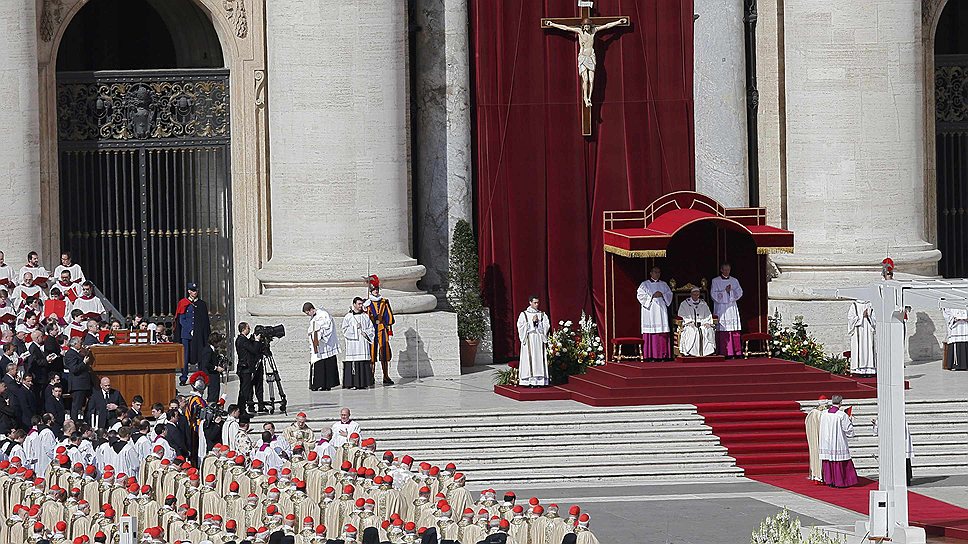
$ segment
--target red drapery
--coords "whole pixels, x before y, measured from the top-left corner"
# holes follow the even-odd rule
[[[477,223],[485,298],[492,311],[495,360],[507,360],[517,352],[514,321],[532,293],[540,296],[553,321],[577,318],[581,311],[594,309],[600,324],[604,307],[602,221],[604,210],[641,209],[665,192],[694,189],[693,70],[693,0],[601,0],[596,3],[596,15],[628,15],[632,28],[611,30],[598,36],[593,138],[582,138],[574,34],[540,28],[541,17],[572,17],[578,14],[575,0],[471,0],[471,18],[475,94]]]

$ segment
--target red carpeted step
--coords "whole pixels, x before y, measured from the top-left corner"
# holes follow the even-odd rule
[[[859,386],[852,382],[846,386],[827,380],[787,383],[782,382],[766,383],[750,383],[738,385],[724,385],[711,381],[683,385],[620,386],[598,382],[593,374],[585,376],[571,376],[568,385],[583,390],[586,394],[603,396],[690,396],[728,392],[735,395],[745,393],[753,395],[767,390],[773,393],[784,393],[793,398],[809,398],[820,392],[825,393],[833,391],[843,394],[858,390]]]
[[[807,444],[805,438],[799,442],[763,442],[737,443],[728,446],[729,454],[734,457],[739,455],[748,454],[779,453],[801,453],[807,451]]]
[[[714,423],[737,422],[765,420],[805,420],[805,414],[798,411],[794,412],[788,411],[737,411],[733,412],[717,412],[706,414],[704,416],[706,423],[710,425]]]
[[[779,431],[757,432],[744,432],[728,433],[718,432],[714,427],[713,431],[720,439],[720,441],[724,446],[731,447],[736,444],[755,444],[777,442],[788,442],[801,441],[806,444],[805,431]]]
[[[733,455],[732,450],[729,455],[736,460],[738,465],[745,467],[755,465],[805,464],[809,464],[809,458],[808,453],[805,448],[802,452],[783,452],[769,453],[741,454]]]
[[[743,467],[746,476],[759,475],[801,475],[806,480],[809,470],[809,463],[779,463],[781,464],[758,465],[754,465],[747,467]]]
[[[702,413],[719,412],[756,411],[765,411],[769,410],[782,411],[800,411],[800,404],[796,401],[751,401],[753,402],[730,403],[702,403],[697,405],[698,411]]]
[[[763,421],[743,422],[734,422],[711,425],[715,434],[735,432],[764,431],[795,431],[805,429],[805,425],[803,420],[767,420]]]

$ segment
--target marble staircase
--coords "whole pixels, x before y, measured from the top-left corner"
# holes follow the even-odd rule
[[[691,405],[669,405],[614,409],[577,408],[566,412],[531,410],[512,413],[480,412],[453,414],[411,414],[356,418],[367,436],[376,437],[378,451],[392,450],[398,457],[409,453],[417,462],[424,461],[442,466],[453,461],[467,476],[468,484],[473,490],[528,485],[618,485],[649,481],[676,481],[740,477],[742,473]],[[275,416],[277,429],[289,424]]]

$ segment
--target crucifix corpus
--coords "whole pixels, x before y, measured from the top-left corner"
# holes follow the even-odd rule
[[[628,16],[602,17],[592,17],[593,2],[588,0],[579,0],[578,5],[580,12],[579,17],[567,18],[541,18],[541,28],[546,29],[552,28],[575,33],[578,41],[577,70],[582,83],[582,135],[587,136],[592,136],[592,98],[597,60],[595,50],[595,36],[600,32],[616,27],[627,27],[631,24]]]

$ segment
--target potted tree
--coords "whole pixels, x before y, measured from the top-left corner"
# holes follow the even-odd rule
[[[457,327],[460,344],[460,362],[462,367],[474,366],[475,361],[480,342],[485,332],[485,310],[481,299],[478,250],[471,226],[466,220],[459,220],[455,226],[453,240],[451,245],[448,280],[449,282],[447,298],[457,314]]]

